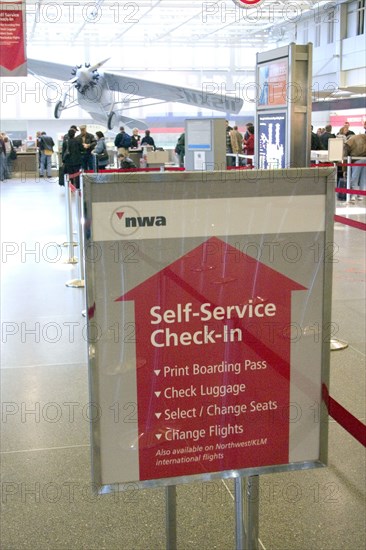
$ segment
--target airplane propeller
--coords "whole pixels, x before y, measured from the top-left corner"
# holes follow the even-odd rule
[[[77,90],[82,94],[86,92],[88,88],[95,87],[100,77],[97,69],[103,65],[107,62],[109,58],[105,59],[92,66],[90,63],[85,63],[82,69],[82,65],[78,65],[73,68],[71,72],[72,76],[77,76],[72,82]]]

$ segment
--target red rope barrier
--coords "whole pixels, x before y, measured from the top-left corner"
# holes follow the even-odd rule
[[[118,168],[114,169],[109,169],[101,170],[100,169],[98,173],[120,173],[143,172],[160,172],[160,168],[158,167],[153,167],[139,168],[135,167],[137,168],[125,169]],[[170,172],[185,171],[185,168],[181,167],[165,167],[163,172]],[[83,173],[89,174],[93,174],[97,173],[92,170],[87,170]]]
[[[324,400],[328,410],[329,415],[359,442],[364,446],[366,446],[366,426],[358,419],[349,412],[333,398],[329,394],[327,386],[323,385],[322,391]]]
[[[342,223],[351,227],[353,227],[361,230],[366,231],[366,224],[341,216],[335,215],[334,217],[334,221]]]
[[[335,420],[349,433],[358,441],[364,446],[366,446],[366,426],[359,420],[355,417],[334,399],[329,395],[328,407],[328,411],[331,417]]]
[[[329,394],[328,389],[324,384],[322,390],[324,400],[328,410],[329,415],[359,442],[364,446],[366,446],[366,426],[358,419],[349,412],[333,398]]]
[[[366,191],[359,190],[355,189],[337,188],[335,188],[335,191],[341,193],[346,194],[344,193],[359,195],[366,196]]]
[[[315,164],[311,164],[310,168],[311,166],[312,168],[321,167],[325,167],[334,166],[336,163],[336,166],[343,167],[349,167],[347,166],[355,167],[359,167],[366,166],[366,163],[343,163],[339,162],[335,163],[329,162],[319,162]],[[313,163],[316,161],[312,161]]]

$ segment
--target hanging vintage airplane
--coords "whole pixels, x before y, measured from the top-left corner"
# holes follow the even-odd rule
[[[28,73],[38,77],[44,77],[62,81],[68,84],[62,100],[57,101],[54,111],[55,118],[60,118],[62,111],[71,107],[78,105],[90,114],[93,119],[112,129],[121,121],[128,126],[138,125],[142,129],[141,122],[129,117],[122,116],[122,112],[135,106],[139,107],[143,106],[142,99],[150,98],[160,100],[159,102],[177,102],[212,110],[224,112],[228,114],[238,114],[244,102],[241,98],[222,94],[218,88],[218,93],[212,93],[216,85],[210,84],[204,87],[211,91],[193,89],[180,86],[154,82],[115,73],[98,71],[109,59],[102,61],[92,66],[88,64],[72,67],[51,62],[27,59]],[[77,93],[75,97],[74,89]]]

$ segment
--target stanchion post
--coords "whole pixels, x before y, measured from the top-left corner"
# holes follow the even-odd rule
[[[78,191],[77,211],[78,215],[78,235],[79,243],[80,263],[79,261],[80,267],[80,280],[84,281],[85,277],[84,258],[84,248],[83,229],[83,225],[82,202],[82,190],[81,185]]]
[[[350,165],[352,161],[351,157],[349,155],[347,158],[347,176],[346,180],[347,190],[351,188],[351,171],[352,169]],[[351,197],[349,196],[351,195],[347,194],[347,202],[349,202]]]
[[[236,550],[258,550],[259,546],[259,476],[249,476],[245,478],[241,477],[235,479],[235,517],[236,539]]]
[[[80,188],[76,190],[76,212],[78,228],[78,232],[80,265],[79,274],[80,278],[71,280],[66,283],[66,286],[76,288],[85,288],[85,274],[83,258],[84,251],[83,242],[83,233],[82,210],[82,178],[81,174],[79,178],[80,184]]]
[[[74,251],[73,230],[72,212],[71,199],[71,190],[68,176],[69,175],[65,174],[64,179],[66,196],[65,197],[66,221],[66,233],[67,241],[64,245],[68,247],[68,260],[65,261],[65,263],[76,264],[77,260],[74,255]]]
[[[177,524],[176,501],[176,485],[167,486],[165,491],[166,499],[166,550],[177,550]]]

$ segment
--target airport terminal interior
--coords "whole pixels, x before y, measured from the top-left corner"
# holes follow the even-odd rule
[[[1,439],[0,462],[1,488],[0,548],[5,550],[361,550],[366,547],[365,367],[366,165],[356,166],[350,157],[334,158],[326,148],[306,151],[308,166],[315,173],[323,165],[329,176],[326,199],[314,180],[310,204],[327,208],[329,240],[319,267],[327,272],[321,298],[330,312],[329,337],[315,330],[311,334],[329,366],[329,381],[320,360],[321,378],[311,381],[332,398],[332,415],[324,414],[324,402],[289,416],[290,438],[300,438],[301,417],[310,417],[321,434],[322,466],[311,458],[298,468],[252,470],[256,465],[267,466],[257,446],[252,469],[240,471],[247,478],[257,473],[258,490],[250,497],[259,508],[258,518],[242,513],[257,536],[237,537],[238,502],[235,491],[239,468],[233,467],[223,475],[178,480],[174,507],[164,482],[139,486],[136,479],[120,480],[110,493],[108,484],[97,494],[100,479],[94,469],[105,441],[95,429],[93,405],[99,396],[97,364],[90,326],[94,313],[88,292],[92,286],[107,294],[111,292],[108,272],[97,284],[83,263],[83,239],[90,240],[89,213],[78,209],[81,192],[59,176],[64,138],[71,125],[86,126],[89,133],[104,132],[109,155],[107,168],[119,177],[108,189],[126,188],[126,205],[141,170],[157,189],[153,223],[165,225],[160,209],[168,201],[158,186],[170,174],[186,188],[189,199],[191,170],[204,174],[203,182],[219,177],[204,164],[190,133],[186,133],[186,159],[182,161],[175,150],[179,138],[192,122],[218,119],[245,134],[247,122],[257,125],[267,114],[295,121],[289,103],[261,111],[257,63],[269,53],[293,45],[309,45],[310,113],[300,108],[317,136],[330,124],[334,135],[344,131],[346,121],[354,135],[366,135],[366,0],[302,1],[265,0],[261,2],[173,0],[143,0],[139,2],[85,1],[56,3],[30,0],[23,2],[26,56],[29,60],[28,76],[0,76],[0,130],[13,142],[17,156],[1,174],[1,370]],[[74,86],[91,67],[100,74],[124,75],[118,86],[121,97],[106,108],[100,98],[86,103]],[[121,125],[131,134],[135,126],[143,137],[149,128],[158,150],[131,151],[138,172],[120,172],[115,139]],[[262,164],[259,139],[252,156],[243,150],[230,162],[225,149],[219,173],[240,173],[278,171],[282,164]],[[133,392],[120,409],[111,401],[108,413],[123,424],[120,429],[137,431],[146,391],[140,387],[138,409]],[[40,173],[37,133],[43,131],[55,141],[49,172]],[[190,230],[210,209],[205,212],[175,210],[176,221],[183,219],[187,235],[181,235],[183,255]],[[295,127],[286,133],[283,155],[296,165],[298,138],[305,128]],[[245,200],[275,215],[256,181]],[[197,90],[215,93],[225,107],[220,111],[202,106]],[[291,190],[290,176],[283,186],[299,205],[308,192],[301,189],[301,169]],[[156,255],[146,269],[149,276],[155,273],[163,254],[157,237],[146,247]],[[316,224],[317,209],[302,210],[298,224]],[[110,196],[103,197],[103,172],[99,184],[95,183],[97,207],[104,208]],[[283,439],[283,424],[272,423],[271,436],[274,443]],[[353,168],[361,169],[360,188],[350,188]],[[122,378],[111,368],[109,382],[118,393]],[[303,264],[290,261],[286,273],[301,273]],[[224,196],[225,176],[220,187],[213,183],[213,198]],[[127,275],[140,283],[145,279],[133,265]],[[304,364],[313,372],[317,350]],[[268,184],[275,205],[281,193]],[[170,408],[183,415],[178,398]],[[174,313],[167,309],[165,318],[169,328]],[[168,535],[167,520],[177,513]],[[196,90],[176,95],[178,87]],[[314,271],[314,288],[322,275]],[[162,92],[156,82],[171,86]],[[120,221],[124,215],[114,206]],[[143,218],[129,217],[131,224]],[[283,136],[280,121],[277,136]],[[136,467],[126,461],[126,470]]]

